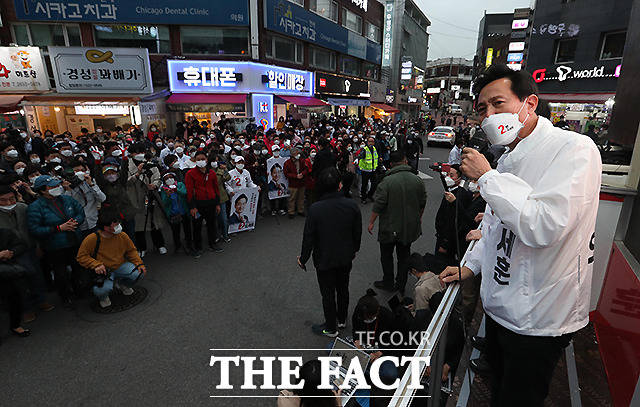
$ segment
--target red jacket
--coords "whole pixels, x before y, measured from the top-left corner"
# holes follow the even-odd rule
[[[308,175],[308,168],[304,159],[298,160],[298,165],[299,169],[297,169],[294,159],[289,158],[284,164],[283,172],[289,183],[289,186],[293,188],[300,188],[305,187],[305,180]],[[298,180],[297,176],[298,174],[302,174],[303,178]]]
[[[313,176],[311,175],[312,169],[312,164],[310,158],[308,158],[303,161],[307,167],[307,171],[308,175],[304,180],[305,180],[305,185],[306,189],[310,190],[314,189],[315,185],[315,180]]]
[[[202,173],[198,167],[194,167],[188,171],[185,176],[185,184],[187,191],[187,202],[191,208],[195,207],[197,201],[214,201],[217,206],[219,203],[219,193],[217,177],[215,172],[210,168],[208,172]]]

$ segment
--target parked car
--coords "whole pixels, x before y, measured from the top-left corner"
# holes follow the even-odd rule
[[[447,143],[451,145],[451,146],[455,145],[455,137],[456,135],[453,127],[447,126],[437,126],[432,131],[428,133],[427,138],[427,145],[431,145],[434,143]]]
[[[461,114],[463,113],[462,109],[459,105],[455,104],[450,104],[448,107],[448,113],[451,114]]]

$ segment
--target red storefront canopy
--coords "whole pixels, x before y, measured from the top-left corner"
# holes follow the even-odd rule
[[[400,111],[400,110],[394,107],[390,106],[386,104],[380,104],[372,103],[371,106],[372,107],[383,110],[384,111],[388,113],[396,113]]]
[[[324,106],[328,104],[323,101],[313,97],[297,96],[286,96],[278,95],[279,98],[284,100],[289,103],[299,106]]]
[[[247,96],[247,94],[222,94],[200,93],[174,93],[166,101],[167,104],[244,104]]]

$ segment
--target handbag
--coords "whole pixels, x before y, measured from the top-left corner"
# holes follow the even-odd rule
[[[26,273],[26,269],[20,265],[13,263],[0,263],[0,281],[15,280],[25,277]]]

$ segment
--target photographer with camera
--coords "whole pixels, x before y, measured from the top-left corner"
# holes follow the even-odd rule
[[[167,253],[165,242],[160,226],[165,218],[161,201],[158,195],[158,189],[162,184],[159,167],[151,161],[150,153],[145,154],[145,148],[142,143],[132,144],[129,150],[133,160],[128,160],[129,180],[126,191],[135,210],[135,242],[141,258],[145,256],[147,249],[146,231],[150,229],[152,241],[154,245],[162,255]]]
[[[82,231],[84,236],[91,232],[96,226],[100,204],[106,200],[106,196],[91,176],[90,172],[86,164],[79,161],[72,162],[73,175],[68,178],[69,188],[64,194],[70,196],[80,203],[83,207],[85,215],[85,221],[79,226],[79,230]]]
[[[107,308],[112,304],[109,295],[115,286],[126,296],[133,294],[133,286],[147,271],[132,241],[126,233],[122,233],[123,228],[118,213],[110,209],[100,211],[97,223],[98,230],[85,238],[80,246],[77,255],[77,260],[80,265],[95,272],[97,276],[92,289],[93,294],[97,297],[102,308]]]

